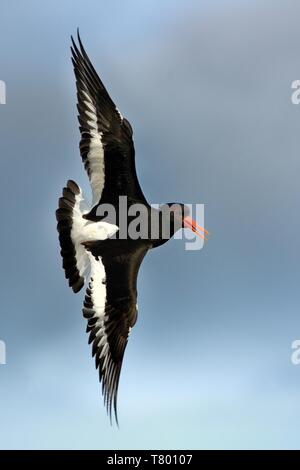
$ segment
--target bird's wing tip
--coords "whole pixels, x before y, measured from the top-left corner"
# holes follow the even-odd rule
[[[72,43],[71,50],[73,54],[72,48],[72,46],[77,55],[81,55],[84,57],[88,56],[87,55],[84,48],[81,38],[79,30],[79,28],[78,26],[76,31],[77,33],[77,39],[79,47],[77,45],[74,39],[73,35],[71,35],[71,41]]]

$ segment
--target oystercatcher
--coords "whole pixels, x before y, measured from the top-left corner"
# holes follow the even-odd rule
[[[81,135],[80,152],[92,188],[92,204],[88,203],[80,187],[73,181],[69,180],[63,191],[56,214],[63,268],[70,287],[76,294],[86,285],[83,314],[87,321],[87,330],[100,379],[105,405],[111,420],[113,410],[117,422],[117,396],[119,379],[124,353],[131,330],[137,319],[137,277],[140,265],[148,250],[161,245],[171,238],[178,229],[188,227],[203,238],[208,232],[196,223],[190,216],[186,207],[182,204],[167,204],[155,210],[147,202],[138,181],[135,165],[135,155],[131,125],[121,114],[110,97],[94,68],[84,48],[78,32],[78,45],[72,40],[71,52],[76,80],[78,117]],[[135,225],[136,215],[135,207],[143,215]],[[115,217],[112,221],[108,208],[112,208]],[[125,230],[121,228],[122,220],[125,216]],[[121,199],[126,201],[121,210]]]

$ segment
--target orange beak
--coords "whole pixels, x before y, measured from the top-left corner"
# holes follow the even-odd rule
[[[187,216],[186,216],[183,220],[184,227],[189,228],[201,238],[206,241],[209,238],[205,237],[209,235],[209,233],[206,229],[202,227],[194,220],[191,217]]]

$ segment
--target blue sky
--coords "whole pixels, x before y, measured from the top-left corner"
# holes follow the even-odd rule
[[[299,293],[299,164],[300,106],[291,104],[291,82],[300,78],[299,27],[300,4],[295,1],[140,1],[2,1],[0,24],[0,79],[7,83],[7,104],[0,106],[0,128],[2,213],[1,242],[2,249],[0,339],[7,343],[7,365],[0,365],[0,448],[82,448],[155,448],[299,448],[299,425],[300,367],[291,364],[291,342],[300,338]],[[66,285],[61,267],[54,216],[58,198],[67,179],[72,178],[88,192],[88,185],[78,152],[79,135],[76,118],[75,87],[70,58],[70,34],[75,34],[78,25],[86,48],[109,91],[134,128],[137,168],[144,193],[150,202],[179,201],[205,204],[205,221],[213,236],[203,251],[184,251],[184,242],[174,240],[146,256],[139,275],[139,317],[128,344],[120,383],[119,404],[120,429],[111,427],[106,416],[81,313],[82,295],[73,295]]]

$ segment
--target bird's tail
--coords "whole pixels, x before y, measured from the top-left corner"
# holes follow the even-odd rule
[[[89,274],[90,264],[88,255],[86,249],[81,243],[80,234],[86,222],[82,215],[88,212],[89,208],[84,199],[81,188],[74,181],[69,180],[63,190],[62,196],[59,200],[59,207],[56,212],[57,225],[57,229],[59,233],[59,240],[61,249],[62,265],[65,272],[65,277],[69,280],[69,285],[75,293],[80,291],[84,284]]]

